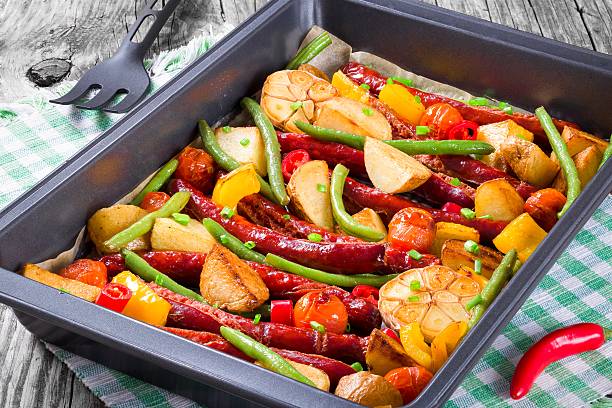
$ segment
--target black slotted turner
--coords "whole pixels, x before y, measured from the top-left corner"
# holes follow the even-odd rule
[[[150,79],[143,62],[145,55],[166,22],[181,0],[167,0],[166,4],[159,10],[154,9],[155,4],[164,0],[148,0],[130,28],[120,47],[112,57],[96,65],[84,74],[74,87],[65,95],[49,102],[65,105],[73,104],[86,95],[88,91],[98,89],[98,93],[88,101],[76,104],[77,108],[94,110],[99,109],[114,113],[123,113],[128,111],[140,101],[145,94],[150,83]],[[155,19],[141,42],[134,42],[133,39],[140,27],[147,18]],[[118,104],[106,107],[118,93],[126,95]]]

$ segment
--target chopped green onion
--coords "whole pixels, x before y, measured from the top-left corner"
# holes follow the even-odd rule
[[[420,299],[418,295],[411,295],[413,296],[409,296],[408,299],[409,302],[418,302]]]
[[[364,114],[364,115],[368,116],[372,116],[373,114],[373,113],[372,109],[368,108],[363,108],[362,111]]]
[[[464,249],[468,252],[475,254],[479,254],[480,250],[479,251],[479,246],[475,241],[471,240],[467,240],[464,244]]]
[[[309,240],[313,242],[320,242],[322,241],[322,237],[321,234],[317,233],[311,233],[307,235],[308,240]]]
[[[468,302],[465,307],[466,310],[468,311],[472,309],[474,307],[482,302],[482,297],[480,293],[479,293],[469,301]]]
[[[461,181],[457,178],[456,177],[451,179],[450,184],[454,186],[459,186],[461,185]]]
[[[250,140],[249,138],[245,138],[241,140],[240,139],[240,144],[245,147],[249,145],[250,144]]]
[[[362,88],[366,90],[369,90],[370,88],[370,86],[368,84],[364,83],[360,85],[360,88]]]
[[[231,131],[231,127],[229,126],[224,126],[223,128],[222,126],[222,131],[225,133],[230,133]]]
[[[476,97],[474,98],[473,98],[468,101],[468,105],[473,106],[489,106],[490,104],[490,100],[484,97]]]
[[[70,292],[63,288],[58,288],[58,289],[60,293],[65,293],[70,294]]]
[[[472,210],[468,208],[462,208],[460,211],[460,213],[464,218],[469,219],[474,219],[475,217],[475,212]]]
[[[430,128],[427,126],[423,126],[420,125],[416,126],[416,135],[426,135],[430,132]]]
[[[391,77],[392,80],[396,82],[398,82],[406,86],[411,87],[413,86],[413,82],[411,79],[394,76],[395,77]]]
[[[408,253],[409,257],[415,260],[420,260],[423,256],[421,253],[414,249],[411,249]]]
[[[178,223],[182,225],[186,225],[189,223],[190,219],[189,215],[185,214],[177,213],[173,213],[172,216],[173,219]]]
[[[217,309],[219,308],[219,304],[220,303],[216,302],[212,305],[213,308]]]
[[[394,82],[395,81],[391,78],[388,78],[387,80],[387,84],[393,84]]]
[[[310,321],[310,324],[311,328],[321,333],[325,333],[326,331],[325,326],[315,321]]]
[[[317,184],[317,190],[322,193],[324,193],[328,190],[327,189],[326,185],[322,184]]]
[[[252,241],[247,241],[243,244],[247,249],[251,249],[255,248],[256,244]]]
[[[254,316],[253,323],[253,324],[257,325],[257,323],[258,325],[261,319],[261,315],[262,314],[258,313]]]
[[[288,220],[292,217],[288,214],[284,214],[282,217],[283,219]]]
[[[484,215],[477,217],[480,219],[486,219],[491,220],[493,217],[489,214]]]
[[[225,234],[223,234],[219,236],[219,239],[222,244],[225,245],[229,242],[229,237]]]
[[[513,109],[511,105],[510,105],[506,102],[499,102],[498,107],[501,110],[505,113],[510,114],[514,113],[513,112]]]
[[[297,101],[290,104],[290,106],[291,110],[295,111],[302,107],[303,103],[301,101]]]
[[[482,263],[481,259],[476,259],[474,262],[474,272],[479,275],[483,274],[482,273]]]
[[[226,206],[227,207],[224,207],[220,213],[220,215],[224,218],[229,219],[234,216],[234,211],[230,208]]]
[[[350,365],[356,372],[360,372],[363,371],[363,366],[358,362],[356,362]]]
[[[420,281],[416,280],[412,280],[410,284],[410,289],[413,291],[417,291],[419,290],[421,286]]]
[[[421,99],[420,96],[416,95],[415,97],[414,95],[414,100],[418,103],[420,104],[421,103]]]

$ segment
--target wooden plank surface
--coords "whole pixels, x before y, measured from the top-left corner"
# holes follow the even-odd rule
[[[114,52],[143,0],[94,1],[90,0],[0,0],[0,102],[9,101],[32,94],[37,87],[27,75],[33,66],[42,74],[37,80],[43,83],[63,78],[78,79],[85,70]],[[74,375],[17,322],[11,310],[0,304],[0,407],[102,407],[102,403],[87,390]],[[612,0],[425,0],[429,3],[529,32],[602,52],[612,53]],[[207,1],[185,0],[162,32],[153,48],[153,53],[183,45],[197,35],[214,31],[224,24],[237,25],[263,4],[266,0],[229,0]]]

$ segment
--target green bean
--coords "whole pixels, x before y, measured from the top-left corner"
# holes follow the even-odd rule
[[[229,172],[234,170],[240,166],[240,163],[224,151],[219,144],[211,128],[205,120],[200,120],[198,124],[200,135],[204,148],[221,168]],[[272,192],[270,186],[261,176],[257,175],[257,178],[260,184],[260,193],[270,200],[278,203],[278,201]]]
[[[600,164],[598,168],[599,169],[601,169],[606,161],[611,155],[612,157],[612,137],[611,135],[610,140],[605,150]]]
[[[316,281],[330,285],[345,287],[353,287],[361,284],[379,287],[399,275],[396,274],[384,275],[365,274],[345,275],[334,274],[311,268],[303,266],[273,254],[268,253],[265,258],[265,263],[268,265],[278,269]]]
[[[150,282],[152,281],[159,285],[176,293],[198,301],[206,303],[203,297],[199,294],[179,284],[166,275],[158,271],[147,263],[145,260],[135,253],[127,249],[121,249],[121,255],[123,256],[126,267],[144,280]]]
[[[273,195],[276,197],[276,201],[282,205],[287,205],[289,202],[289,198],[286,192],[284,181],[282,173],[280,147],[274,127],[257,102],[250,98],[246,97],[241,100],[241,106],[249,112],[260,132],[264,145],[264,150],[268,175],[268,178]]]
[[[379,241],[385,238],[385,234],[357,222],[351,215],[346,212],[342,198],[343,194],[344,184],[349,171],[346,167],[341,164],[337,164],[332,172],[330,189],[331,203],[333,217],[336,222],[343,230],[349,234],[363,239],[369,241]]]
[[[331,38],[328,33],[324,31],[316,37],[300,50],[288,64],[285,68],[290,70],[297,69],[301,65],[309,62],[332,43]]]
[[[240,240],[228,232],[218,223],[210,218],[206,218],[202,222],[204,226],[208,231],[216,240],[235,254],[240,258],[243,259],[260,263],[264,263],[264,256],[257,252],[247,248]]]
[[[461,155],[474,154],[485,155],[493,153],[496,149],[491,145],[483,141],[460,140],[385,140],[383,142],[409,155],[426,154],[443,155]],[[319,140],[341,143],[359,150],[363,150],[366,137],[333,129],[324,128],[300,121],[295,121],[294,124],[305,133]]]
[[[148,233],[153,227],[154,222],[158,218],[170,217],[174,213],[179,213],[186,205],[190,198],[190,192],[178,192],[173,195],[161,208],[148,214],[125,229],[119,232],[103,243],[103,246],[110,251],[116,251],[128,244],[130,242]]]
[[[512,248],[504,257],[492,274],[490,279],[480,293],[481,298],[481,302],[475,306],[472,311],[472,315],[468,323],[468,327],[473,327],[480,319],[489,306],[501,291],[506,282],[510,279],[517,257],[517,251]]]
[[[129,204],[134,205],[140,205],[143,200],[145,195],[150,192],[159,191],[162,187],[170,178],[175,171],[178,166],[178,159],[172,159],[164,165]]]
[[[567,187],[566,203],[558,214],[559,219],[565,213],[580,193],[581,189],[581,184],[575,164],[569,153],[567,146],[559,133],[550,116],[547,112],[544,107],[539,107],[534,111],[537,117],[548,138],[550,144],[558,159],[558,161],[566,181]]]
[[[243,333],[237,330],[224,326],[220,326],[220,333],[225,339],[235,347],[253,359],[260,362],[265,367],[277,373],[308,385],[315,387],[314,383],[308,378],[302,374],[296,369],[286,360],[269,348]]]

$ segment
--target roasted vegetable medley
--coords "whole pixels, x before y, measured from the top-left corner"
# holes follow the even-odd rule
[[[263,83],[260,101],[245,97],[240,104],[252,119],[253,126],[211,128],[204,119],[198,123],[201,139],[168,162],[130,202],[99,209],[90,217],[86,230],[93,249],[90,257],[76,260],[59,271],[47,271],[31,263],[24,266],[24,276],[177,335],[366,406],[398,406],[414,400],[513,277],[611,153],[607,142],[580,130],[576,124],[554,119],[541,107],[533,114],[516,112],[510,104],[480,97],[461,101],[417,89],[409,78],[387,77],[368,66],[351,61],[330,75],[307,63],[332,42],[330,36],[323,32],[297,54],[286,69],[271,73]]]

